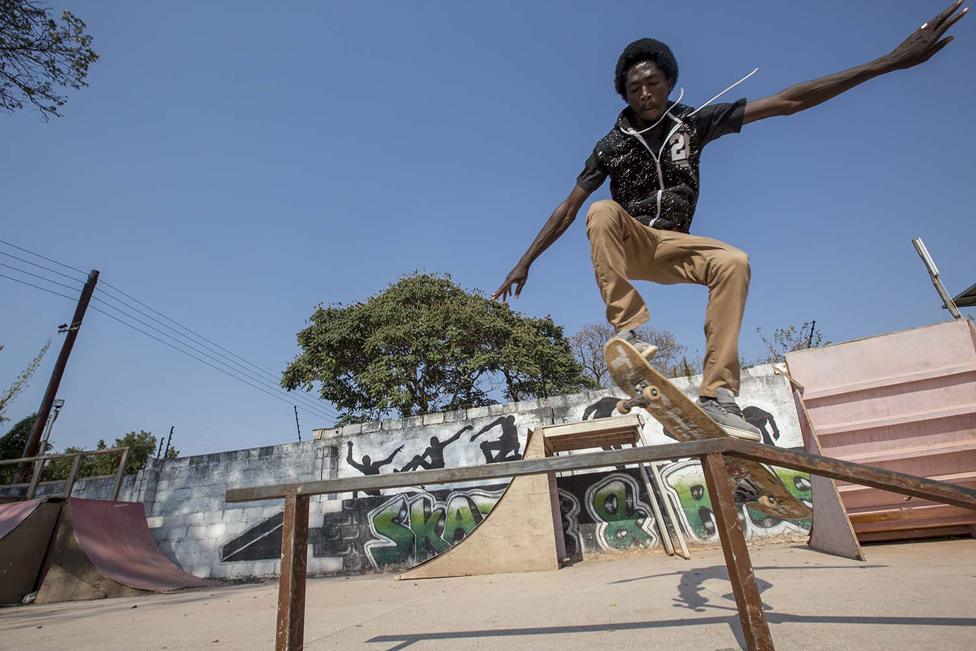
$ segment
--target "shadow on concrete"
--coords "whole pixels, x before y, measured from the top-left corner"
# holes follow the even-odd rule
[[[711,609],[730,613],[716,616],[605,624],[457,631],[375,636],[367,643],[395,643],[387,651],[393,651],[406,648],[416,643],[437,640],[467,640],[481,638],[487,639],[523,636],[610,632],[628,630],[702,626],[718,624],[728,625],[741,648],[746,648],[732,592],[721,596],[728,604],[711,604],[705,594],[705,582],[714,579],[728,583],[729,577],[725,565],[714,565],[708,567],[685,571],[670,572],[632,578],[611,582],[617,584],[663,577],[679,576],[678,594],[674,606],[700,613]],[[823,615],[809,616],[773,612],[769,605],[763,603],[769,625],[781,623],[897,625],[916,626],[959,626],[976,627],[976,618]],[[889,566],[860,564],[854,565],[819,566],[806,565],[794,566],[760,566],[756,570],[874,569]],[[758,586],[761,593],[772,587],[771,583],[757,577]]]
[[[676,619],[603,624],[458,631],[376,636],[366,641],[370,643],[396,643],[386,651],[403,649],[417,643],[438,640],[471,640],[479,638],[485,639],[525,636],[614,632],[618,631],[725,624],[729,625],[741,647],[745,648],[737,615],[686,619]],[[771,625],[785,623],[816,624],[850,624],[928,626],[957,626],[976,627],[976,618],[869,616],[831,616],[827,615],[807,616],[772,612],[767,614],[767,620]]]

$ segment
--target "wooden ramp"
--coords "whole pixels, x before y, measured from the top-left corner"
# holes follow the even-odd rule
[[[404,580],[479,575],[509,572],[556,570],[565,554],[565,549],[554,473],[514,477],[499,500],[481,523],[453,548],[404,572],[398,578]],[[545,458],[544,436],[530,431],[523,457],[524,460]]]
[[[0,504],[0,604],[20,604],[25,596],[34,591],[47,548],[54,532],[61,509],[61,500],[41,498],[17,502]]]

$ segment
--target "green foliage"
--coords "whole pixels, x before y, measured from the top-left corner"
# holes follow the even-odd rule
[[[348,305],[319,306],[312,315],[309,326],[297,334],[302,351],[283,372],[282,387],[311,391],[317,382],[321,398],[333,402],[341,412],[340,422],[356,422],[396,414],[402,417],[492,404],[491,391],[499,387],[509,401],[576,391],[586,384],[560,328],[549,319],[534,319],[514,313],[508,305],[490,301],[479,293],[468,292],[452,282],[449,276],[417,273],[405,276],[365,302]]]
[[[14,459],[21,458],[31,431],[38,414],[32,414],[15,424],[0,440],[0,459]],[[0,466],[0,484],[11,483],[16,472],[16,464]],[[47,443],[44,453],[52,447]]]
[[[149,458],[155,456],[159,440],[149,432],[143,431],[138,432],[133,431],[115,439],[110,448],[130,447],[129,456],[123,474],[135,474],[145,466]],[[110,475],[114,475],[121,460],[121,452],[117,453],[83,457],[77,478]],[[60,458],[49,461],[46,465],[42,476],[45,481],[66,479],[69,475],[73,462],[73,458]],[[173,459],[179,456],[179,450],[170,447],[165,459]],[[81,448],[72,446],[65,449],[62,453],[67,454],[85,451]],[[95,450],[105,450],[109,448],[105,441],[100,439],[95,446]]]
[[[816,328],[816,321],[804,322],[798,327],[792,324],[788,325],[784,328],[778,328],[773,331],[772,339],[768,339],[763,333],[761,328],[756,329],[767,348],[767,355],[760,361],[766,363],[779,363],[785,361],[785,354],[789,352],[829,345],[830,341],[825,339],[821,331]]]
[[[58,109],[65,104],[66,98],[56,93],[56,87],[79,89],[87,85],[86,79],[89,66],[98,60],[98,56],[91,48],[92,37],[85,33],[86,24],[68,11],[63,11],[58,22],[47,6],[34,0],[0,0],[0,109],[9,112],[23,108],[26,102],[38,110],[46,121],[51,115],[60,116]]]

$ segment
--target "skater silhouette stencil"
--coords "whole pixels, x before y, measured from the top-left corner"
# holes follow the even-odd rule
[[[373,462],[369,455],[364,455],[359,463],[353,457],[353,442],[348,440],[347,445],[348,449],[347,454],[347,463],[358,470],[365,475],[378,475],[382,467],[390,464],[398,453],[404,448],[403,444],[399,447],[385,459],[379,461]],[[381,494],[379,490],[364,490],[365,495],[378,496]],[[357,494],[354,492],[354,498]]]
[[[444,454],[444,448],[458,440],[464,432],[473,429],[473,425],[467,425],[449,439],[442,443],[436,436],[430,438],[430,445],[422,455],[415,455],[411,461],[399,469],[395,469],[394,472],[407,472],[415,470],[419,468],[428,469],[439,469],[445,467]]]
[[[486,432],[496,427],[500,427],[502,431],[500,438],[494,441],[485,441],[481,443],[480,447],[487,463],[519,460],[523,457],[519,453],[520,445],[514,415],[507,415],[499,418],[484,427],[469,439],[473,441]]]

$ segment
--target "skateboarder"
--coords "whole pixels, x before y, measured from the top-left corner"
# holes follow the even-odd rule
[[[481,443],[480,448],[485,457],[486,463],[493,463],[503,461],[512,461],[522,459],[519,453],[520,445],[514,416],[508,415],[499,418],[485,426],[470,438],[472,442],[484,433],[495,427],[501,427],[502,433],[499,439],[495,441],[486,441]]]
[[[356,462],[353,457],[353,441],[347,441],[347,463],[358,470],[365,475],[378,475],[382,467],[391,463],[398,453],[405,447],[402,445],[397,448],[386,458],[379,461],[373,462],[369,455],[364,455],[360,462]],[[366,490],[364,493],[371,496],[377,496],[381,495],[380,490]],[[354,491],[354,497],[357,495]]]
[[[430,438],[430,445],[422,455],[415,455],[411,461],[399,469],[395,469],[394,472],[407,472],[415,470],[418,468],[431,469],[439,469],[445,467],[444,453],[444,448],[458,440],[464,432],[473,429],[473,425],[467,425],[460,430],[453,436],[442,443],[436,436]]]
[[[789,115],[813,107],[876,76],[924,63],[953,39],[943,34],[969,11],[958,0],[920,27],[893,51],[871,62],[812,81],[801,83],[762,99],[708,104],[695,108],[669,99],[678,78],[678,65],[668,45],[648,37],[629,44],[618,59],[615,74],[615,89],[627,103],[610,132],[597,143],[568,197],[556,209],[492,298],[506,300],[511,295],[518,297],[527,280],[530,265],[570,227],[584,201],[610,177],[611,200],[593,202],[587,213],[586,227],[597,284],[606,305],[606,317],[619,336],[643,351],[651,345],[639,339],[633,330],[650,319],[646,306],[630,280],[645,280],[662,284],[693,283],[710,288],[705,323],[706,349],[698,402],[703,409],[730,434],[758,441],[761,433],[744,419],[736,400],[740,381],[738,339],[750,276],[748,255],[734,246],[689,232],[699,192],[699,159],[704,145],[724,135],[739,132],[744,124],[771,117]]]

